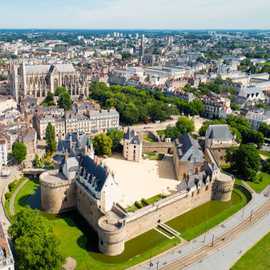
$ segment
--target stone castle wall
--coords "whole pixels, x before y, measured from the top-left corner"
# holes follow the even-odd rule
[[[155,152],[163,154],[167,154],[171,152],[172,152],[173,145],[172,143],[162,142],[152,142],[154,143],[147,142],[143,142],[143,153],[148,153]]]
[[[75,182],[71,182],[67,181],[66,182],[65,184],[62,183],[58,185],[56,184],[52,185],[47,183],[43,181],[40,181],[41,187],[41,206],[42,210],[46,211],[47,213],[56,214],[74,209],[76,206],[76,191]]]
[[[96,231],[97,231],[98,225],[98,220],[104,215],[100,210],[97,205],[97,201],[88,193],[80,183],[76,182],[77,190],[77,200],[76,205],[77,209],[79,212],[86,220],[92,228]]]
[[[177,217],[205,203],[210,201],[212,196],[212,190],[211,186],[207,187],[203,187],[199,192],[195,191],[184,195],[179,194],[175,196],[174,195],[159,202],[152,206],[144,208],[135,212],[136,217],[132,218],[132,216],[126,220],[126,233],[127,237],[126,241],[130,240],[154,228],[160,223],[164,223]],[[141,211],[141,215],[138,215],[139,211]]]
[[[220,180],[216,180],[214,183],[213,188],[213,194],[212,198],[213,200],[226,201],[230,201],[231,199],[232,192],[234,187],[234,181],[226,182]]]

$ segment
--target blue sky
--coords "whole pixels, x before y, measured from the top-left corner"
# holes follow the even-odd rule
[[[257,28],[264,29],[270,29],[270,0],[165,0],[40,0],[0,0],[0,8],[1,12],[0,21],[0,28],[79,28],[110,29],[114,28],[123,29],[142,29],[146,28],[151,29],[219,29],[223,28],[238,29],[253,29]]]

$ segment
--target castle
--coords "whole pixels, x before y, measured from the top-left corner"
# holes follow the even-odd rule
[[[99,250],[106,255],[113,256],[119,255],[124,251],[126,242],[186,212],[211,200],[217,200],[226,201],[230,200],[234,184],[234,178],[221,172],[215,159],[208,148],[203,152],[197,141],[187,134],[182,135],[174,144],[174,166],[178,180],[177,191],[151,205],[142,208],[133,212],[128,212],[120,203],[120,189],[114,173],[95,156],[91,140],[85,135],[74,133],[69,135],[59,142],[56,158],[59,164],[59,170],[45,172],[40,176],[41,190],[41,204],[44,211],[55,214],[75,209],[84,217],[92,228],[99,234]],[[129,129],[124,139],[126,144],[137,145],[132,138],[138,136]],[[131,160],[139,162],[136,156],[132,150]],[[124,156],[127,151],[124,147]]]

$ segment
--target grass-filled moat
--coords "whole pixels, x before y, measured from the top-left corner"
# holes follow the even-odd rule
[[[179,239],[175,238],[171,240],[154,230],[152,230],[126,243],[126,248],[124,253],[119,256],[113,257],[105,256],[98,251],[98,239],[96,233],[90,228],[85,220],[75,211],[73,212],[59,216],[48,215],[42,212],[41,213],[49,220],[53,227],[54,232],[60,243],[60,249],[64,257],[72,257],[77,260],[77,270],[102,270],[100,269],[118,270],[125,269],[133,265],[146,260],[180,243]],[[233,194],[231,201],[226,203],[213,201],[209,202],[169,222],[169,225],[180,232],[183,238],[189,240],[220,223],[243,207],[249,200],[248,195],[243,192],[240,188],[236,188]],[[25,207],[40,208],[40,192],[39,185],[36,181],[29,180],[18,193],[15,200],[15,209],[16,213]]]

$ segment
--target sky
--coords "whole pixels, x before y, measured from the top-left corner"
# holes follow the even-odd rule
[[[270,29],[270,0],[163,0],[0,0],[0,28],[64,28],[95,29]]]

